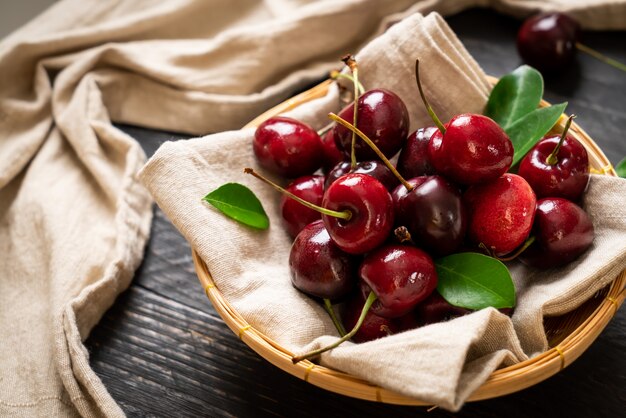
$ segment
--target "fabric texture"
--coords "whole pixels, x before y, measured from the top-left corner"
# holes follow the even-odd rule
[[[520,17],[541,8],[570,11],[585,27],[595,29],[625,29],[626,2],[613,0],[536,2],[528,1],[349,0],[345,1],[277,0],[126,0],[108,1],[63,0],[0,43],[0,284],[0,370],[0,416],[120,416],[124,414],[91,369],[83,341],[118,294],[128,286],[141,257],[149,232],[152,200],[136,176],[146,158],[136,142],[112,125],[112,121],[201,135],[240,127],[248,120],[337,67],[337,57],[348,51],[356,51],[394,22],[413,13],[437,10],[446,15],[474,6],[493,7]],[[213,138],[166,146],[144,174],[173,220],[175,211],[158,180],[169,172],[176,178],[193,168],[212,176],[215,170],[207,167],[207,161],[216,161],[209,153],[231,161],[232,168],[248,161],[249,155],[234,153],[233,145],[247,141],[252,132],[230,132]],[[462,104],[477,110],[487,91],[480,71],[443,24],[432,24],[428,37],[446,39],[455,49],[455,61],[439,56],[469,88]],[[220,284],[235,300],[248,298],[258,284],[246,279],[247,264],[232,269],[232,282]],[[212,243],[202,242],[193,234],[194,224],[176,224],[209,261]],[[207,190],[206,177],[185,177],[195,200]],[[313,335],[333,335],[322,315],[312,326]],[[219,243],[236,250],[248,232],[235,228],[231,242]],[[493,363],[524,356],[518,347],[508,347]],[[335,108],[336,101],[331,95],[303,113]],[[229,261],[215,257],[210,268],[230,269]],[[266,245],[277,244],[275,231],[260,236]],[[363,79],[374,83],[385,70],[379,68]],[[278,267],[267,277],[278,282],[285,272]],[[309,331],[294,338],[301,347],[308,342]],[[212,180],[215,184],[231,179],[227,170]],[[447,103],[434,90],[428,92],[441,107]],[[224,145],[209,152],[204,146],[207,142]],[[320,314],[313,304],[302,301],[311,310]],[[285,295],[295,297],[293,290],[284,289]],[[291,330],[275,331],[286,336]]]

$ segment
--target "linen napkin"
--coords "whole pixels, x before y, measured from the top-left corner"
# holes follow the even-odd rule
[[[233,307],[252,325],[291,351],[301,353],[330,343],[338,337],[328,316],[318,304],[292,287],[288,267],[288,257],[291,241],[281,226],[278,197],[274,190],[242,173],[243,167],[257,167],[252,150],[253,128],[164,144],[140,173],[140,178],[172,221],[206,262],[218,288]],[[347,343],[321,356],[321,363],[366,379],[371,382],[452,410],[458,410],[466,399],[496,368],[524,360],[548,349],[542,321],[544,315],[558,315],[576,307],[613,279],[626,265],[626,210],[618,204],[626,191],[626,181],[594,176],[585,198],[585,206],[594,220],[597,236],[592,249],[577,261],[558,271],[535,272],[516,265],[514,273],[519,300],[513,320],[491,308],[442,324],[425,327],[362,344]],[[412,129],[431,124],[414,86],[414,59],[420,58],[420,73],[426,94],[441,118],[447,120],[455,113],[483,111],[489,89],[485,75],[438,14],[432,13],[426,17],[416,14],[401,21],[363,48],[357,56],[364,86],[389,88],[401,97],[409,109]],[[201,197],[222,184],[235,181],[249,186],[263,203],[272,223],[269,230],[260,232],[238,224],[202,202]],[[338,89],[334,86],[325,97],[305,104],[286,114],[309,123],[317,130],[326,124],[328,111],[339,111]]]
[[[0,261],[0,415],[37,416],[75,415],[92,416],[122,416],[122,412],[90,367],[89,356],[82,343],[116,296],[128,286],[148,236],[151,213],[149,196],[136,177],[145,157],[135,141],[112,125],[112,121],[200,135],[239,127],[272,105],[283,100],[337,66],[337,57],[348,51],[356,51],[370,39],[407,14],[437,10],[446,15],[474,6],[493,7],[520,17],[537,10],[556,9],[572,13],[587,29],[626,29],[626,2],[611,0],[562,1],[472,0],[453,2],[438,0],[297,0],[231,1],[211,0],[62,0],[0,43],[0,246],[3,256]],[[222,154],[230,159],[232,150]]]

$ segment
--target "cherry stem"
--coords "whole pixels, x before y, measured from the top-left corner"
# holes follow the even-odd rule
[[[397,239],[399,243],[403,244],[405,243],[414,244],[410,233],[406,227],[404,226],[399,226],[401,227],[397,227],[394,231],[394,235],[396,239]]]
[[[339,321],[332,307],[331,301],[327,298],[323,298],[324,306],[325,309],[329,315],[335,327],[339,333],[341,337],[345,336],[346,332],[342,325]]]
[[[316,132],[321,137],[333,128],[334,124],[334,123],[331,122]]]
[[[292,363],[295,364],[300,361],[314,357],[319,355],[338,346],[344,342],[350,339],[357,333],[363,322],[372,304],[377,300],[377,295],[371,290],[368,296],[362,309],[361,313],[357,322],[351,331],[335,342],[327,346],[304,354],[299,356],[292,357]]]
[[[335,70],[330,72],[330,78],[334,80],[341,78],[347,79],[353,83],[355,82],[353,75],[342,73],[338,71]],[[359,91],[362,95],[365,91],[364,87],[361,83],[360,81],[355,81],[358,85]]]
[[[493,257],[501,261],[511,261],[518,257],[520,255],[529,247],[535,242],[536,238],[535,236],[530,236],[524,243],[520,248],[511,255],[510,255],[506,257]]]
[[[377,155],[390,170],[399,181],[410,191],[414,189],[414,187],[406,181],[382,152],[371,139],[368,138],[364,133],[354,126],[336,114],[331,112],[328,116],[329,118],[345,127],[355,133],[365,142],[366,142]]]
[[[352,216],[352,212],[348,210],[342,211],[336,211],[321,207],[311,203],[297,196],[278,185],[261,175],[257,173],[251,168],[244,168],[244,173],[253,175],[253,176],[271,186],[277,190],[300,203],[305,206],[311,209],[319,212],[326,215],[335,217],[340,218],[346,220],[350,220]]]
[[[416,59],[415,66],[415,70],[417,86],[422,100],[426,108],[428,113],[435,124],[443,136],[445,134],[446,130],[443,124],[437,116],[430,105],[425,96],[421,83],[419,73],[419,61],[420,60]]]
[[[345,65],[349,67],[352,73],[353,78],[354,90],[353,113],[353,125],[357,126],[359,90],[358,71],[358,67],[355,59],[350,54],[346,54],[342,59]],[[357,163],[355,151],[356,137],[356,133],[352,130],[351,149],[351,170],[353,171],[356,169]]]
[[[595,58],[619,70],[626,72],[626,65],[618,61],[608,57],[593,49],[583,44],[576,42],[575,44],[576,48],[582,52],[586,53]]]
[[[568,119],[565,125],[564,129],[558,142],[554,149],[548,156],[546,159],[546,164],[551,165],[556,165],[558,162],[558,153],[562,145],[573,120],[576,116],[572,114]]]

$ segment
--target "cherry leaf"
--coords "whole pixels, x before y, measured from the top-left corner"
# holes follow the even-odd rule
[[[615,170],[618,176],[624,178],[626,178],[626,157],[620,161],[615,167]]]
[[[487,307],[502,308],[509,308],[514,307],[516,302],[515,289],[511,276],[506,266],[499,260],[482,254],[469,252],[455,254],[443,257],[435,261],[438,278],[437,290],[447,302],[455,306],[473,310],[483,309]]]
[[[243,224],[259,229],[267,229],[269,226],[269,219],[259,200],[251,190],[245,186],[237,183],[227,183],[206,195],[203,199],[210,204],[229,217]]]

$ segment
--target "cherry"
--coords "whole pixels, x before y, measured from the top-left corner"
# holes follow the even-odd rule
[[[340,177],[351,172],[369,175],[380,181],[390,192],[397,186],[399,182],[392,172],[380,161],[376,160],[371,161],[366,161],[358,162],[353,170],[351,168],[351,163],[347,161],[343,161],[334,166],[332,170],[327,175],[325,183],[325,189],[327,187]]]
[[[422,250],[411,246],[396,244],[381,246],[366,256],[359,269],[359,276],[371,289],[377,297],[379,304],[375,303],[371,308],[372,312],[378,315],[388,317],[398,317],[406,314],[414,308],[416,304],[427,298],[437,286],[437,276],[434,264],[430,256]]]
[[[465,192],[463,199],[469,214],[468,233],[469,238],[476,244],[482,244],[497,256],[501,256],[510,253],[523,243],[529,235],[535,214],[536,202],[536,196],[529,184],[521,177],[514,174],[506,173],[494,181],[487,183],[472,186]]]
[[[338,300],[345,296],[356,286],[358,261],[355,257],[340,250],[331,239],[321,220],[317,220],[306,226],[297,236],[291,248],[289,259],[292,283],[294,287],[311,296],[333,300]]]
[[[321,136],[321,141],[323,153],[323,159],[324,161],[323,166],[326,171],[330,170],[338,164],[344,160],[344,156],[343,152],[338,149],[335,140],[334,131],[335,130],[331,129]]]
[[[374,89],[366,92],[357,99],[357,120],[356,127],[368,136],[389,159],[402,148],[407,136],[409,127],[409,115],[405,104],[395,93],[384,89]],[[334,127],[334,133],[337,147],[347,155],[351,154],[352,132],[340,125]],[[367,144],[357,138],[355,142],[355,152],[357,160],[374,160],[377,156]],[[340,112],[339,116],[350,123],[354,122],[354,102],[346,107]]]
[[[414,242],[418,245],[440,256],[447,255],[457,250],[464,240],[467,223],[466,211],[463,205],[461,193],[458,188],[440,176],[423,176],[408,180],[409,184],[414,185],[414,190],[408,190],[404,185],[399,185],[392,194],[395,209],[396,225],[406,226]]]
[[[360,254],[368,252],[377,247],[385,241],[389,235],[393,226],[394,213],[392,198],[383,184],[369,175],[353,173],[342,176],[327,188],[323,198],[322,207],[337,212],[351,213],[347,220],[323,213],[322,218],[334,242],[343,250],[352,254]]]
[[[518,32],[517,39],[517,49],[523,60],[530,65],[545,73],[555,72],[565,69],[572,63],[576,50],[576,45],[580,37],[580,26],[574,19],[562,13],[553,12],[535,15],[525,20]]]
[[[428,144],[432,135],[438,129],[434,126],[421,128],[412,133],[408,138],[405,145],[401,151],[398,159],[397,168],[401,175],[406,178],[411,178],[426,175],[435,174],[435,170],[430,160],[428,153]]]
[[[244,173],[252,175],[307,207],[322,213],[322,219],[332,240],[341,250],[353,254],[360,254],[365,253],[375,248],[385,241],[393,228],[393,204],[391,196],[384,186],[377,180],[370,176],[362,174],[348,174],[335,181],[326,191],[322,200],[322,205],[318,206],[306,201],[291,193],[249,168],[245,168]]]
[[[321,218],[321,214],[317,211],[306,207],[284,195],[281,199],[280,208],[281,213],[288,232],[292,237],[296,237],[304,227],[316,220]],[[321,205],[324,191],[324,176],[312,175],[314,176],[303,176],[293,181],[285,190],[307,201],[316,205]]]
[[[423,102],[428,112],[438,129],[431,137],[428,146],[428,155],[433,166],[438,173],[459,184],[468,185],[495,180],[508,170],[513,160],[513,145],[504,130],[494,121],[486,116],[475,114],[463,114],[455,116],[444,126],[433,111],[424,94],[419,76],[419,61],[416,60],[415,68],[417,85]]]
[[[397,318],[386,318],[375,314],[370,310],[366,315],[356,334],[352,337],[352,341],[359,343],[365,342],[402,332],[406,330],[417,328],[419,324],[416,320],[412,312],[401,317]],[[346,329],[353,329],[357,322],[364,306],[365,300],[358,292],[354,297],[350,298],[346,303],[341,306],[341,318],[343,325]]]
[[[561,136],[546,136],[536,144],[520,163],[518,174],[526,179],[535,192],[538,198],[547,197],[560,197],[575,201],[581,197],[587,185],[589,178],[589,167],[587,151],[576,139],[566,135],[573,117],[570,117]]]
[[[590,218],[582,208],[568,200],[561,198],[546,198],[538,201],[533,231],[535,242],[520,256],[520,260],[526,264],[541,269],[557,267],[571,262],[584,252],[592,244],[594,237],[594,228]]]
[[[309,126],[297,120],[285,117],[273,117],[264,122],[256,128],[253,144],[253,150],[260,165],[272,172],[288,178],[298,177],[312,173],[322,166],[323,152],[320,136]]]

